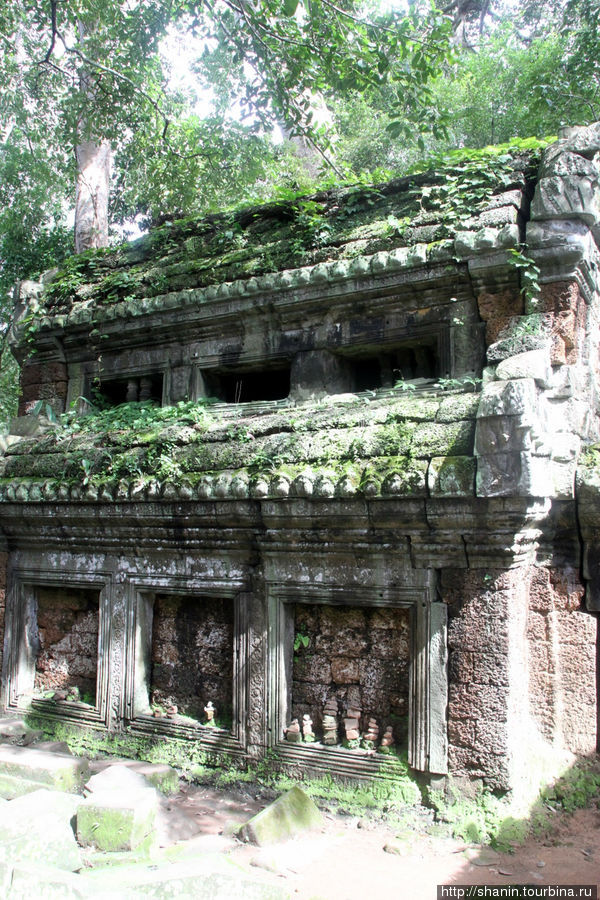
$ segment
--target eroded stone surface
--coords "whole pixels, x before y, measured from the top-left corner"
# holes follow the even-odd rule
[[[0,806],[0,862],[12,865],[22,863],[28,863],[36,866],[42,864],[73,872],[81,869],[82,861],[72,825],[80,798],[65,793],[42,789],[25,795]]]

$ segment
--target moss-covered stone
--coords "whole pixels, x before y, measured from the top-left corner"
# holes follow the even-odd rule
[[[239,834],[243,839],[261,846],[282,841],[293,837],[305,831],[320,827],[323,822],[321,814],[313,801],[299,787],[294,787],[248,821],[240,830]]]
[[[232,419],[228,408],[198,402],[161,408],[140,404],[128,404],[54,428],[37,442],[26,438],[12,445],[0,464],[0,498],[10,502],[38,502],[79,499],[87,501],[142,500],[172,494],[171,499],[193,499],[201,491],[203,496],[242,498],[250,495],[260,499],[259,480],[266,485],[262,495],[268,496],[278,478],[284,477],[293,496],[349,496],[361,492],[366,484],[381,490],[387,478],[386,491],[393,493],[423,492],[426,461],[433,457],[470,456],[478,395],[457,393],[449,397],[432,394],[418,397],[386,395],[370,400],[357,396],[356,400],[308,402],[273,412]]]
[[[75,797],[51,790],[39,790],[5,804],[0,810],[0,863],[17,864],[21,862],[31,865],[43,864],[70,871],[78,870],[82,863],[71,825],[78,801]]]
[[[102,851],[113,852],[133,850],[142,844],[154,830],[156,818],[156,796],[152,790],[134,792],[128,795],[113,791],[94,793],[83,801],[77,808],[77,840],[83,846],[92,846]]]
[[[428,472],[428,486],[432,496],[473,496],[474,490],[476,465],[474,457],[462,456],[432,457]]]
[[[43,784],[54,790],[69,792],[78,792],[82,787],[88,771],[88,765],[87,760],[61,756],[33,748],[23,747],[14,747],[6,745],[0,748],[0,776],[6,776],[16,779],[20,779],[37,784]]]

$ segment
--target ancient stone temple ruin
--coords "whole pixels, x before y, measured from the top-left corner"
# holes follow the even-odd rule
[[[0,460],[0,516],[6,572],[2,704],[9,713],[31,712],[50,729],[59,722],[95,736],[118,733],[202,750],[210,760],[257,760],[271,750],[278,765],[351,777],[378,776],[391,756],[405,753],[414,772],[484,779],[491,788],[510,789],[597,748],[596,616],[600,609],[599,322],[599,126],[569,130],[545,149],[531,143],[452,159],[435,169],[380,185],[324,191],[309,198],[165,224],[130,245],[71,259],[63,270],[20,285],[11,343],[22,368],[22,403]]]

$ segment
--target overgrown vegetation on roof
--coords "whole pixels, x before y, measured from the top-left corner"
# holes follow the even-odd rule
[[[282,476],[289,483],[298,478],[309,486],[324,479],[334,485],[345,479],[353,492],[379,488],[387,479],[400,478],[406,491],[423,490],[428,461],[433,457],[469,457],[472,453],[477,394],[460,392],[448,396],[434,392],[416,397],[400,393],[380,399],[357,396],[355,401],[337,404],[333,398],[255,415],[205,402],[181,402],[170,407],[155,407],[148,403],[131,403],[84,417],[65,415],[59,425],[41,436],[14,443],[0,462],[0,484],[52,482],[79,486],[83,491],[118,485],[124,480],[136,494],[168,482],[190,485],[190,491],[202,479],[224,475],[227,479],[241,479],[244,486]]]
[[[515,188],[525,192],[546,142],[532,139],[480,150],[458,150],[429,160],[422,170],[392,181],[375,185],[356,184],[322,190],[308,197],[280,191],[272,203],[256,207],[243,207],[211,216],[170,221],[135,242],[114,250],[91,251],[71,258],[46,289],[44,303],[48,312],[68,311],[76,302],[113,303],[132,298],[151,297],[173,290],[212,285],[288,269],[444,239],[458,230],[470,228],[473,219],[498,196]]]

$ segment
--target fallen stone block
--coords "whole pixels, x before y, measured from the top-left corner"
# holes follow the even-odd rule
[[[0,805],[0,862],[4,864],[31,863],[47,865],[70,871],[76,871],[82,867],[81,855],[76,842],[72,824],[80,799],[64,792],[43,789]]]
[[[260,846],[271,843],[286,840],[302,832],[322,826],[323,822],[321,814],[313,801],[299,787],[294,787],[256,815],[240,828],[238,834],[242,839],[256,844]]]
[[[18,865],[0,865],[0,870],[5,867],[7,878],[7,886],[5,891],[2,895],[5,900],[29,900],[33,897],[38,897],[44,900],[87,900],[92,894],[79,875],[52,867],[41,865],[22,864]],[[2,884],[2,879],[0,874],[0,884]]]
[[[81,876],[81,882],[90,890],[90,896],[97,896],[105,900],[112,900],[116,897],[125,897],[129,900],[136,898],[163,900],[170,898],[197,900],[230,900],[237,897],[247,900],[289,900],[289,892],[282,888],[253,879],[239,866],[219,853],[205,853],[192,860],[172,864],[149,867],[140,865],[87,873]]]
[[[128,768],[111,763],[108,767],[90,777],[85,786],[85,794],[113,791],[119,792],[123,795],[139,792],[150,791],[154,793],[154,789],[143,775]]]
[[[0,797],[6,800],[10,801],[25,795],[29,793],[44,789],[48,787],[44,782],[21,778],[17,776],[11,776],[0,772]]]
[[[40,749],[39,746],[39,742],[43,736],[43,732],[40,730],[30,730],[26,732],[21,741],[21,746],[30,746],[35,744],[36,749]]]
[[[35,745],[35,749],[62,755],[72,756],[71,750],[66,742],[62,741],[38,741]]]
[[[88,763],[87,759],[64,756],[34,748],[3,745],[0,748],[0,794],[12,797],[26,792],[39,789],[40,785],[54,790],[74,793],[81,791],[88,773]],[[17,789],[17,793],[6,794],[2,789],[3,781],[8,789],[12,786]],[[18,786],[19,780],[34,786],[19,791]]]
[[[91,846],[103,851],[112,852],[133,850],[140,846],[155,830],[157,806],[157,798],[154,790],[150,788],[144,790],[137,790],[128,794],[113,790],[96,791],[80,803],[77,812],[77,839],[82,846]]]
[[[142,776],[148,781],[150,785],[164,794],[171,794],[179,791],[179,776],[176,770],[167,764],[155,764],[137,760],[113,758],[112,759],[96,760],[90,760],[90,771],[94,776],[110,767],[119,766]]]
[[[22,719],[15,719],[6,717],[8,718],[0,718],[0,741],[19,739],[21,739],[30,729]]]

